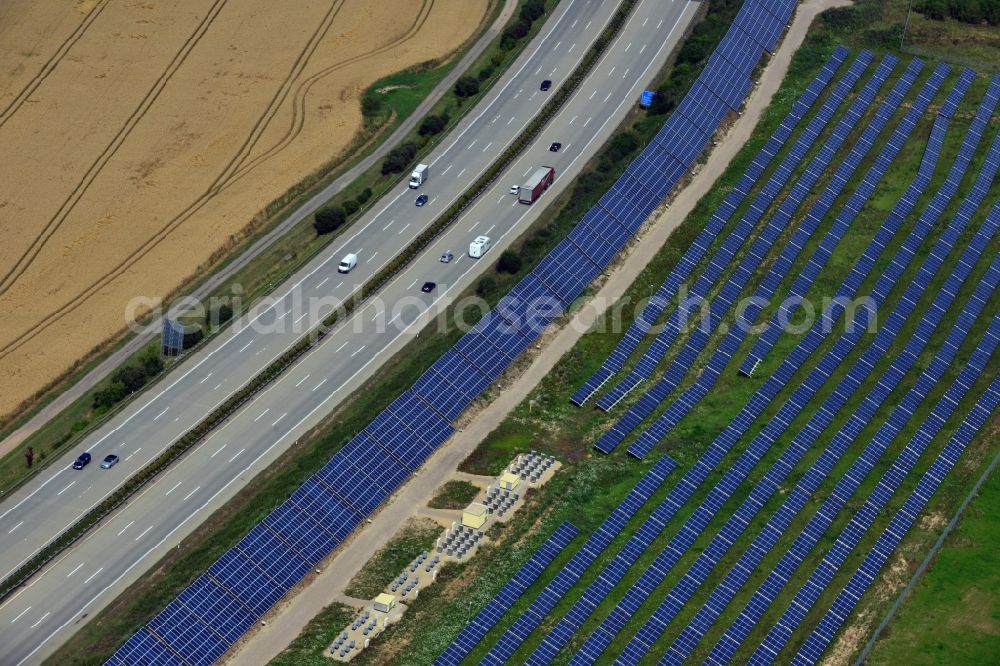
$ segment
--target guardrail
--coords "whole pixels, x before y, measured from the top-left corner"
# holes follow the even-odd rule
[[[468,206],[481,196],[536,138],[548,122],[576,90],[621,29],[638,0],[621,0],[618,10],[584,57],[552,98],[535,117],[527,127],[459,199],[380,271],[360,287],[335,311],[211,413],[105,499],[51,541],[23,565],[0,583],[0,601],[4,600],[52,560],[68,548],[153,479],[200,442],[211,432],[306,353],[320,344],[330,330],[402,270],[429,244],[456,221]]]

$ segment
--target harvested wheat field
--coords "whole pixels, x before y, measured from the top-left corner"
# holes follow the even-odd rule
[[[4,0],[0,5],[0,223],[0,415],[7,414],[99,344],[123,330],[125,308],[130,298],[164,296],[190,277],[238,235],[268,202],[345,150],[361,125],[359,94],[376,79],[419,63],[447,56],[475,33],[489,6],[489,0],[300,0],[292,3],[269,0]]]

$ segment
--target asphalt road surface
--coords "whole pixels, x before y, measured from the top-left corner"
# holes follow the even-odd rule
[[[315,349],[184,458],[0,607],[0,645],[4,645],[3,664],[40,662],[149,567],[354,390],[405,344],[439,309],[493,265],[497,256],[573,178],[636,102],[641,91],[664,62],[696,12],[697,4],[671,0],[643,0],[634,10],[624,30],[579,89],[508,172],[414,262]],[[566,0],[495,90],[429,158],[430,179],[416,192],[401,182],[396,193],[358,223],[353,232],[276,290],[275,296],[170,374],[163,382],[87,440],[94,461],[83,471],[67,469],[78,451],[67,452],[57,471],[51,471],[0,504],[0,575],[5,576],[175,440],[286,349],[357,286],[376,272],[469,186],[533,117],[605,26],[615,5],[597,0]],[[557,169],[556,183],[532,206],[519,205],[508,189],[544,163]],[[482,260],[468,257],[468,242],[482,233],[491,237],[495,245]],[[347,251],[359,255],[359,264],[348,276],[337,273],[337,263]],[[99,460],[113,451],[122,461],[110,470],[99,469]],[[553,90],[545,94],[538,89],[542,79],[554,80]],[[456,257],[447,265],[437,259],[447,249]],[[414,206],[418,193],[430,196],[427,206]],[[420,290],[426,280],[438,284],[430,294]],[[554,140],[563,143],[558,154],[547,151]]]

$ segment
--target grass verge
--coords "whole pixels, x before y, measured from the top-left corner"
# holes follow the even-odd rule
[[[454,480],[446,482],[428,503],[429,507],[435,509],[455,510],[464,509],[480,493],[480,488],[471,482]]]
[[[399,530],[389,543],[373,555],[357,574],[351,580],[345,589],[346,594],[361,599],[371,599],[383,591],[403,570],[411,561],[423,552],[429,552],[444,529],[433,520],[411,518]]]

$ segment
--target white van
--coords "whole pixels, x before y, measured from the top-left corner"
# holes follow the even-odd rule
[[[491,248],[491,239],[487,236],[478,236],[470,243],[469,250],[469,256],[473,258],[480,258]]]
[[[352,253],[351,253],[344,256],[338,267],[338,273],[349,273],[357,264],[357,255]]]

